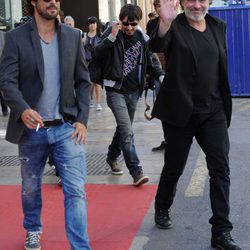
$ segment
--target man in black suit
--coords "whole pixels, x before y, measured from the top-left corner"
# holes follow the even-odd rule
[[[209,221],[212,226],[212,233],[211,244],[213,248],[229,250],[237,250],[241,249],[233,240],[230,233],[233,227],[229,219],[229,190],[230,186],[229,165],[229,147],[228,128],[231,119],[232,103],[228,79],[226,41],[226,26],[223,21],[208,14],[209,0],[181,0],[181,6],[185,13],[177,15],[180,3],[176,0],[160,0],[160,8],[159,12],[160,18],[159,25],[156,26],[150,42],[150,49],[155,52],[163,52],[168,56],[166,74],[152,112],[152,116],[160,119],[164,122],[165,134],[167,138],[165,153],[165,162],[162,172],[155,200],[155,223],[160,228],[166,229],[171,226],[170,209],[175,196],[177,183],[184,169],[194,136],[205,154],[210,178],[210,200],[213,214]]]
[[[52,155],[54,163],[60,174],[64,196],[66,234],[72,250],[90,249],[87,231],[86,206],[86,197],[84,189],[86,170],[84,147],[89,110],[89,104],[90,80],[82,44],[80,31],[59,23],[57,17],[59,10],[59,0],[28,0],[27,5],[29,12],[33,16],[33,20],[7,33],[5,47],[3,51],[0,67],[0,88],[11,111],[7,128],[6,139],[13,143],[17,143],[21,162],[22,188],[22,202],[24,217],[23,225],[27,232],[25,246],[25,250],[41,250],[40,237],[42,231],[41,214],[42,205],[41,188],[43,171],[48,155]]]

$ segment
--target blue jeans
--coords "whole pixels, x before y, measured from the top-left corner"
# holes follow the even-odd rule
[[[22,188],[22,202],[24,217],[23,225],[26,230],[31,232],[42,231],[41,215],[42,203],[41,190],[43,171],[49,154],[52,154],[53,160],[61,178],[64,198],[66,233],[71,246],[71,250],[90,250],[87,229],[86,195],[84,189],[86,173],[86,161],[85,157],[84,146],[79,144],[75,145],[74,140],[69,140],[74,130],[73,126],[69,123],[65,123],[61,125],[48,128],[40,128],[38,132],[27,128],[19,144],[19,155],[21,162]]]
[[[126,165],[129,171],[132,176],[137,174],[142,169],[139,165],[140,162],[137,155],[134,143],[134,136],[132,126],[133,121],[136,108],[139,98],[139,91],[131,94],[122,94],[112,91],[107,91],[107,103],[109,107],[112,111],[115,117],[117,126],[111,144],[110,144],[107,158],[112,161],[114,161],[118,158],[122,151]]]

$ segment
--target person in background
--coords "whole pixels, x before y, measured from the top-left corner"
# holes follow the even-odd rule
[[[96,82],[95,81],[96,67],[95,62],[96,61],[92,60],[92,55],[94,48],[101,39],[100,38],[100,34],[98,31],[99,27],[98,26],[99,23],[97,18],[93,16],[92,16],[87,19],[88,26],[88,32],[84,37],[84,46],[86,55],[86,59],[89,64],[88,66],[90,74],[90,77],[92,81],[90,97],[91,99],[90,103],[90,107],[94,107],[94,96],[95,94],[96,107],[96,111],[100,111],[103,109],[101,105],[101,97],[102,89],[101,85]]]
[[[164,73],[159,66],[152,65],[152,54],[148,49],[148,37],[138,30],[139,23],[142,18],[142,12],[139,6],[131,4],[126,4],[120,9],[119,21],[115,21],[110,29],[104,32],[106,36],[102,38],[101,42],[96,45],[94,51],[94,57],[103,62],[103,85],[105,86],[107,98],[107,104],[112,111],[116,120],[117,127],[111,143],[108,148],[107,163],[111,167],[112,174],[117,175],[123,174],[123,170],[116,161],[122,152],[127,167],[133,179],[133,185],[139,186],[148,182],[149,178],[143,172],[136,150],[134,143],[134,135],[132,125],[138,101],[144,89],[146,72],[147,68],[152,68],[154,76],[158,79],[164,77]]]
[[[91,85],[80,32],[58,22],[59,0],[46,1],[42,0],[27,0],[27,7],[29,14],[33,16],[33,20],[7,33],[5,46],[3,50],[0,66],[0,87],[11,110],[6,133],[6,140],[18,144],[19,157],[21,164],[22,188],[22,205],[24,217],[23,222],[24,229],[27,231],[25,245],[25,250],[41,250],[40,238],[42,233],[42,224],[41,220],[42,202],[41,190],[43,171],[49,154],[52,154],[54,164],[58,170],[62,181],[62,188],[64,195],[65,220],[66,234],[72,250],[89,250],[90,248],[87,230],[87,220],[86,197],[84,188],[86,173],[86,161],[84,145],[86,138],[89,109],[89,93]]]
[[[154,19],[158,16],[156,12],[154,11],[155,12],[150,12],[148,15],[149,20],[150,20]]]
[[[226,26],[225,22],[208,14],[209,0],[180,0],[183,13],[179,14],[179,1],[160,0],[160,6],[159,13],[160,19],[151,36],[150,42],[150,49],[155,52],[164,52],[167,56],[167,73],[157,97],[151,115],[163,121],[167,140],[165,152],[165,160],[155,200],[155,223],[158,228],[167,229],[172,225],[170,211],[176,192],[178,181],[183,172],[194,136],[205,155],[210,179],[210,196],[212,215],[209,221],[211,225],[211,246],[216,249],[237,250],[241,249],[231,236],[233,226],[229,218],[230,207],[229,202],[230,181],[228,128],[231,120],[232,102],[228,78],[226,38]]]
[[[98,34],[99,33],[105,32],[104,31],[106,28],[106,23],[104,22],[100,19],[98,21],[99,26],[98,24],[99,28]]]
[[[153,3],[156,15],[157,16],[153,18],[148,21],[146,28],[146,32],[149,37],[150,37],[158,23],[159,23],[159,17],[158,12],[160,8],[160,0],[154,0]],[[161,141],[160,145],[152,148],[152,150],[153,152],[166,150],[165,149],[166,145],[166,137],[164,134],[164,125],[161,121],[162,125],[162,127],[164,138],[165,139]],[[163,53],[157,53],[157,55],[161,63],[161,65],[164,71],[166,72],[165,63],[166,65],[166,58]],[[154,80],[156,84],[155,85],[156,90],[156,94],[158,94],[160,87],[159,81],[156,81]]]
[[[75,21],[73,17],[71,16],[66,16],[64,19],[64,24],[70,27],[78,30],[79,31],[80,31],[82,37],[83,33],[82,30],[77,28],[75,28]]]
[[[57,18],[60,23],[63,23],[64,19],[64,12],[61,10],[60,9],[57,17]]]
[[[160,4],[160,0],[154,0],[153,3],[153,4],[155,11],[150,13],[155,13],[155,15],[151,17],[147,23],[146,27],[146,31],[147,35],[151,36],[152,33],[159,22],[160,17],[159,16]],[[164,65],[162,66],[165,66],[165,62]]]
[[[107,29],[111,27],[111,22],[109,21],[108,20],[105,24],[105,26],[103,32]]]
[[[4,98],[0,90],[0,99],[2,111],[3,116],[8,116],[9,112],[8,114],[8,108],[4,100]],[[1,57],[2,51],[4,46],[5,40],[5,32],[4,32],[0,30],[0,59]]]
[[[67,15],[64,19],[64,24],[73,28],[75,27],[75,22],[73,18],[74,17],[68,16]]]

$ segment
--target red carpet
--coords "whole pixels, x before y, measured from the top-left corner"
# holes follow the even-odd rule
[[[152,185],[146,185],[140,188],[136,188],[130,185],[101,185],[87,184],[86,188],[88,204],[88,228],[91,246],[92,250],[128,250],[155,195],[156,186]],[[0,249],[7,250],[22,250],[25,237],[25,232],[22,226],[22,214],[20,192],[20,186],[0,186]],[[43,219],[42,250],[69,250],[69,245],[66,239],[64,227],[63,195],[60,188],[55,185],[43,185]]]

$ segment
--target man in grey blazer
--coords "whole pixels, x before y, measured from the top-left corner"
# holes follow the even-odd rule
[[[150,49],[155,52],[164,52],[167,57],[166,78],[165,76],[151,115],[162,120],[164,125],[164,133],[167,137],[165,153],[165,160],[155,200],[155,224],[162,229],[168,229],[172,223],[170,216],[170,211],[175,195],[178,181],[184,169],[194,136],[205,154],[210,180],[210,196],[212,212],[212,216],[209,221],[212,226],[211,231],[211,244],[214,249],[237,250],[241,249],[231,236],[233,227],[229,217],[229,196],[230,184],[228,128],[230,124],[232,108],[232,103],[228,80],[226,38],[226,25],[223,21],[208,14],[209,0],[180,0],[181,6],[184,12],[178,15],[179,0],[160,0],[160,7],[159,11],[160,21],[155,28],[150,40]]]
[[[34,20],[7,33],[5,47],[3,51],[0,67],[0,87],[3,92],[5,99],[11,110],[6,135],[7,140],[18,145],[21,164],[22,186],[22,202],[24,217],[23,225],[27,232],[25,250],[36,250],[41,249],[40,242],[40,236],[42,232],[41,213],[42,204],[41,195],[41,187],[43,171],[48,155],[52,154],[53,160],[61,178],[64,195],[65,218],[66,232],[72,250],[90,250],[87,231],[86,202],[86,197],[84,189],[86,170],[86,164],[84,147],[89,110],[90,80],[82,45],[80,32],[65,25],[58,23],[56,18],[59,10],[59,0],[27,0],[27,7]]]
[[[0,99],[2,111],[3,116],[7,116],[8,114],[8,108],[5,102],[2,94],[0,90]],[[5,38],[5,32],[4,32],[0,30],[0,56],[1,58],[1,54],[4,46]]]

